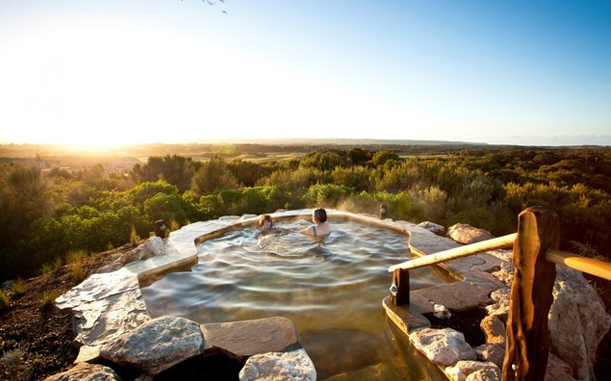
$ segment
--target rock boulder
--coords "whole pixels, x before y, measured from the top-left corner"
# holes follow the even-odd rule
[[[155,236],[148,239],[143,243],[134,249],[122,256],[119,260],[123,265],[139,260],[143,260],[157,256],[164,255],[165,253],[165,247],[163,239],[159,237]]]
[[[573,369],[565,363],[552,353],[549,353],[548,361],[546,369],[546,373],[544,381],[576,381],[572,376]]]
[[[466,341],[462,333],[450,328],[439,329],[428,328],[416,331],[410,334],[410,341],[433,362],[442,366],[449,366],[453,365],[460,360],[474,360],[476,356],[475,352]]]
[[[204,349],[204,339],[197,323],[187,319],[178,317],[166,316],[148,321],[132,331],[126,333],[115,340],[104,345],[99,352],[102,357],[118,364],[133,366],[153,375],[169,368],[176,364],[202,353]]]
[[[77,365],[73,368],[65,372],[51,376],[45,379],[45,381],[121,381],[120,377],[110,368],[105,366],[85,363],[82,363]]]
[[[483,345],[476,347],[475,350],[478,360],[486,362],[491,362],[495,364],[501,369],[504,360],[505,354],[505,349],[504,345],[498,344],[483,344]]]
[[[446,235],[446,230],[444,226],[428,221],[423,221],[416,226],[421,227],[437,235],[442,237]]]
[[[505,337],[506,333],[505,326],[501,320],[497,317],[493,315],[494,316],[488,316],[483,319],[480,324],[480,327],[486,338],[486,343],[491,344],[498,344],[505,345]]]
[[[220,351],[234,358],[244,361],[249,357],[258,354],[273,352],[279,352],[300,347],[297,332],[291,320],[283,317],[273,317],[267,318],[234,322],[205,324],[200,327],[204,336],[206,353]]]
[[[469,244],[484,241],[495,237],[489,232],[485,230],[476,228],[466,224],[457,223],[448,229],[448,236],[455,241],[459,243],[465,244]]]
[[[239,381],[315,381],[317,377],[316,371],[313,363],[303,348],[288,352],[273,352],[252,356],[247,360],[245,365],[239,374]]]
[[[557,278],[553,291],[554,300],[549,313],[550,349],[563,361],[573,368],[575,378],[585,380],[592,379],[591,374],[599,343],[608,331],[611,324],[611,318],[605,310],[605,306],[597,293],[580,272],[557,265]]]
[[[446,376],[447,374],[452,381],[494,381],[500,380],[501,369],[496,364],[489,362],[467,361],[460,361],[452,367],[447,367],[445,370]]]

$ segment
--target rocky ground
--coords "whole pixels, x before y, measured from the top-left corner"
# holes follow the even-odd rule
[[[611,329],[606,335],[599,346],[598,357],[598,361],[594,370],[598,380],[603,380],[611,379]],[[593,285],[601,297],[605,305],[607,312],[611,313],[611,281],[606,280],[592,276],[586,275],[586,279]]]
[[[0,380],[39,380],[68,368],[76,358],[79,349],[73,344],[74,335],[69,311],[61,311],[53,304],[53,300],[76,285],[72,270],[69,266],[63,266],[55,272],[30,279],[24,282],[24,294],[12,299],[8,308],[0,310],[0,351],[5,354],[0,361]],[[118,256],[132,249],[134,245],[126,245],[120,248],[85,258],[82,263],[86,276],[103,266],[113,261]]]

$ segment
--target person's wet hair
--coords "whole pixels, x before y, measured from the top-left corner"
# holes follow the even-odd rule
[[[273,222],[271,217],[269,214],[265,214],[265,215],[260,216],[259,221],[259,226],[262,227],[263,227],[266,221],[268,221],[270,225],[270,228],[273,224]]]
[[[323,208],[319,208],[314,210],[314,217],[319,223],[326,222],[327,220],[327,214],[325,209]]]

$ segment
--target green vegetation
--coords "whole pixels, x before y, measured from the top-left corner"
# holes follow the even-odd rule
[[[48,291],[43,294],[41,301],[42,307],[43,308],[49,308],[54,305],[55,299],[59,297],[61,293],[57,291]]]
[[[149,236],[155,220],[164,219],[172,230],[193,221],[212,219],[226,214],[261,213],[282,209],[294,209],[319,205],[359,212],[375,213],[381,203],[388,204],[391,218],[415,221],[430,220],[447,226],[460,221],[490,230],[495,236],[515,231],[516,215],[527,206],[540,205],[555,209],[561,215],[563,248],[589,256],[600,255],[609,258],[611,251],[611,150],[603,148],[543,149],[485,147],[438,151],[423,151],[426,155],[402,157],[405,152],[392,149],[376,150],[357,147],[350,149],[329,149],[307,152],[290,160],[261,163],[239,159],[229,161],[214,155],[206,163],[179,156],[152,157],[129,172],[107,174],[101,164],[74,171],[55,169],[45,172],[22,163],[7,163],[0,165],[0,223],[0,279],[31,276],[38,271],[50,273],[65,263],[70,264],[75,278],[83,275],[70,252],[88,253],[101,251]],[[232,155],[240,155],[245,152],[233,150]]]
[[[0,290],[0,310],[2,310],[6,308],[9,304],[9,298],[6,293],[2,290]]]
[[[73,278],[76,283],[79,283],[83,281],[86,277],[86,273],[82,261],[77,261],[69,264],[69,266],[72,272]]]
[[[129,239],[129,243],[133,245],[137,244],[140,240],[141,239],[138,235],[136,231],[135,227],[132,226],[130,233]]]
[[[10,292],[11,298],[15,298],[24,294],[25,290],[24,286],[25,282],[21,278],[17,278],[11,285],[10,288]]]

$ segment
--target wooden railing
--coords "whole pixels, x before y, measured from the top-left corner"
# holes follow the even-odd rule
[[[391,288],[391,301],[396,305],[409,304],[409,270],[472,255],[486,251],[513,245],[514,280],[511,289],[505,357],[503,367],[502,381],[539,381],[545,378],[549,349],[548,315],[553,299],[552,292],[556,276],[555,263],[603,278],[611,280],[611,264],[558,250],[560,238],[560,226],[559,217],[554,211],[540,207],[530,207],[518,215],[518,232],[513,234],[449,250],[407,261],[389,268],[388,271],[394,273]]]
[[[437,253],[428,255],[415,259],[409,260],[399,264],[392,266],[388,269],[389,272],[393,272],[400,269],[406,270],[418,268],[451,260],[473,255],[478,253],[509,246],[513,244],[517,237],[517,233],[516,233],[472,244],[451,249]]]

